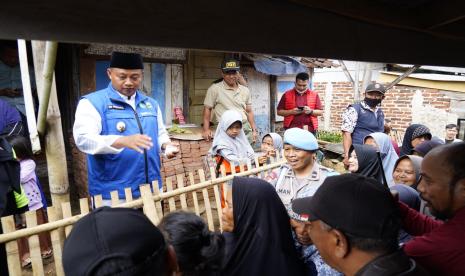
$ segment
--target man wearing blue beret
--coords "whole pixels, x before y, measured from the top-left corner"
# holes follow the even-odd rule
[[[318,149],[318,144],[314,135],[310,132],[306,130],[298,128],[292,128],[285,131],[284,136],[284,155],[287,161],[280,169],[279,175],[276,180],[272,183],[275,187],[278,194],[286,207],[290,210],[291,201],[297,198],[312,196],[323,182],[327,176],[336,175],[339,173],[320,165],[316,161],[316,152]]]
[[[284,204],[291,218],[291,225],[296,232],[301,223],[294,215],[291,204],[294,199],[312,196],[328,176],[338,175],[338,173],[328,168],[319,165],[316,161],[316,152],[318,149],[318,144],[314,135],[309,131],[299,128],[290,128],[284,132],[284,155],[287,161],[287,164],[282,165],[279,171],[278,176],[272,184],[275,186],[277,192]],[[324,263],[316,249],[315,246],[303,243],[296,234],[298,243],[296,244],[306,263],[314,263],[319,274],[324,275],[341,275]]]

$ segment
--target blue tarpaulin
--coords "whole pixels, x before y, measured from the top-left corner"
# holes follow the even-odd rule
[[[254,65],[256,70],[265,74],[278,76],[285,75],[293,75],[302,72],[306,72],[308,71],[307,67],[296,59],[291,57],[275,57],[259,56],[255,56],[251,59],[254,61]]]

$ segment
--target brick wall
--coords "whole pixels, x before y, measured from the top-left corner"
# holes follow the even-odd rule
[[[412,100],[417,90],[420,91],[423,98],[423,105],[427,105],[450,113],[450,99],[444,92],[434,89],[422,88],[398,85],[389,90],[386,94],[386,98],[383,100],[382,105],[386,118],[392,119],[392,124],[395,129],[405,130],[412,121]],[[342,121],[341,117],[342,113],[349,104],[353,103],[353,88],[350,82],[333,82],[333,97],[331,103],[331,129],[339,130]],[[318,92],[323,105],[325,105],[325,97],[326,83],[314,83],[314,90]],[[324,117],[320,117],[322,121]]]

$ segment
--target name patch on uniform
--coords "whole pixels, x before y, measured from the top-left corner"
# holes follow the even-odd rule
[[[141,112],[140,115],[143,116],[155,116],[155,114],[151,112]]]
[[[108,108],[109,109],[124,110],[124,107],[115,105],[109,105]]]

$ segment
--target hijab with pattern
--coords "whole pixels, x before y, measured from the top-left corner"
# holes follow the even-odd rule
[[[381,155],[383,167],[385,173],[386,179],[389,184],[393,182],[392,176],[397,159],[399,158],[392,144],[391,138],[387,134],[379,132],[375,132],[365,137],[364,141],[369,137],[373,138],[378,146]]]
[[[432,137],[430,129],[424,125],[420,124],[412,124],[407,128],[403,139],[401,151],[400,156],[408,155],[411,154],[414,147],[412,145],[412,140],[419,137],[426,136],[427,140],[431,140]]]
[[[227,240],[226,247],[226,257],[223,270],[223,275],[306,275],[306,268],[303,262],[299,257],[294,245],[288,214],[281,200],[272,186],[266,181],[256,178],[234,177],[232,185],[232,197],[234,224],[234,231],[226,236]]]
[[[372,177],[379,181],[380,183],[384,183],[383,179],[382,170],[383,170],[382,165],[379,160],[376,149],[372,146],[368,145],[363,145],[353,144],[349,151],[349,157],[354,149],[357,156],[358,163],[359,169],[354,173],[360,174],[367,177]]]

